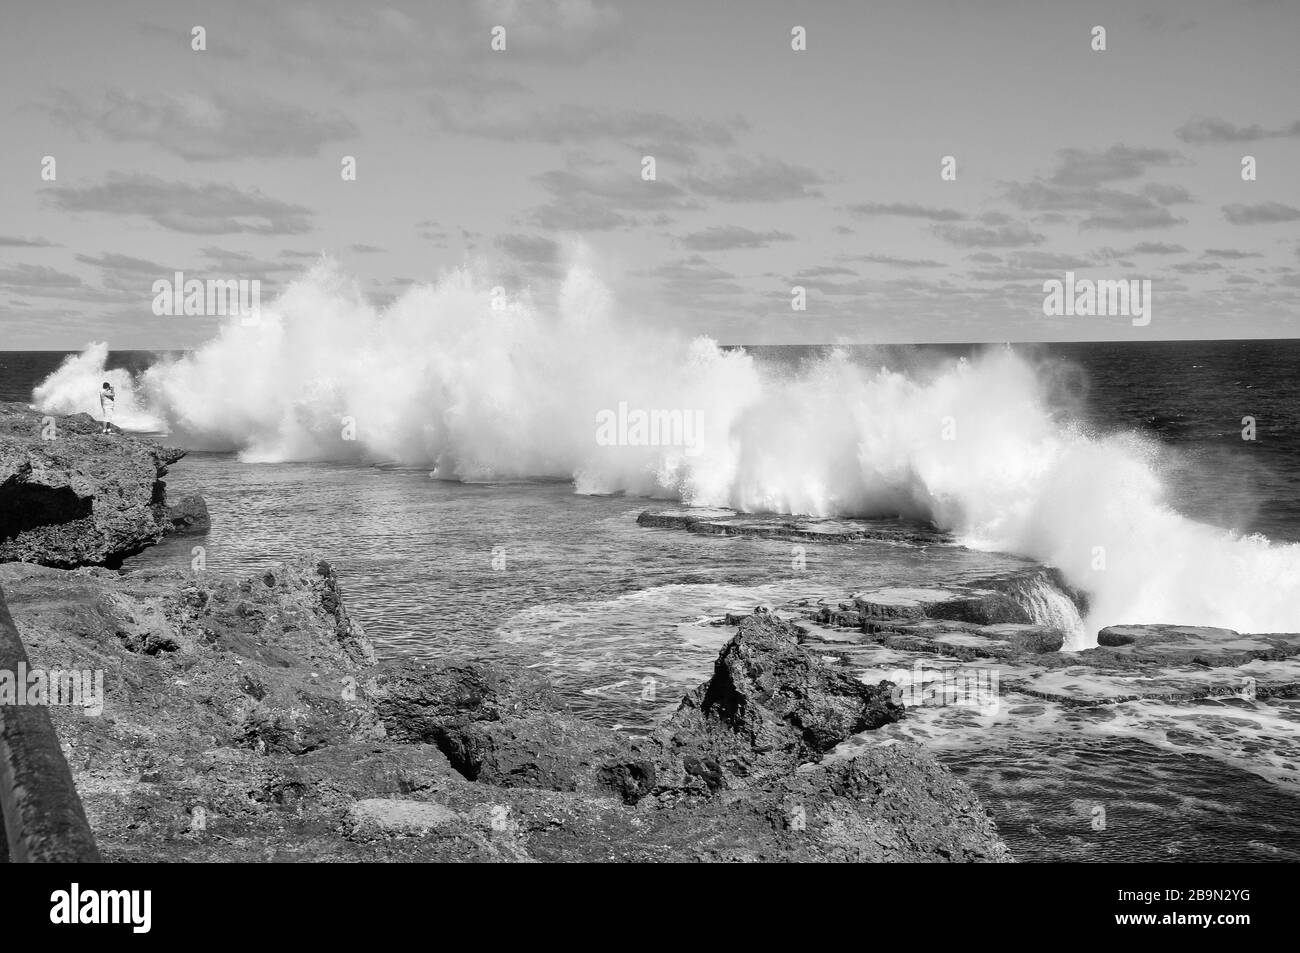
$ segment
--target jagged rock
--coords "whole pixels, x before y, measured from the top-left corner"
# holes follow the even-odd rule
[[[198,534],[210,531],[211,523],[206,501],[202,496],[190,495],[182,499],[176,504],[167,506],[166,515],[170,525],[168,534]]]
[[[601,782],[617,790],[630,803],[652,793],[661,796],[709,796],[725,789],[754,785],[795,770],[801,764],[813,762],[849,736],[902,718],[903,708],[892,701],[893,685],[887,681],[871,687],[857,680],[847,669],[836,667],[800,646],[797,627],[761,609],[743,620],[735,637],[721,650],[711,678],[686,697],[673,717],[647,741],[633,746],[633,756],[605,765]]]
[[[539,712],[528,716],[509,716],[493,721],[480,721],[446,728],[440,735],[438,745],[454,768],[468,779],[508,787],[535,787],[549,790],[611,792],[616,790],[602,768],[607,762],[627,755],[631,747],[626,737],[615,731],[579,721],[568,713]]]
[[[50,566],[117,565],[122,559],[157,542],[172,525],[166,509],[164,476],[169,465],[184,456],[184,452],[118,433],[102,435],[98,424],[86,414],[49,418],[18,403],[0,404],[0,561],[32,562]]]
[[[381,663],[368,673],[367,691],[373,698],[377,713],[395,740],[439,744],[449,731],[477,722],[494,721],[511,715],[558,710],[561,704],[548,681],[526,670],[504,666],[487,666],[467,661],[430,662],[403,661],[395,663]]]

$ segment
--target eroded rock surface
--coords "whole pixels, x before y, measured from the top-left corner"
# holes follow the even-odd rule
[[[819,765],[822,750],[849,734],[902,715],[883,686],[865,686],[798,646],[796,629],[765,613],[752,616],[722,653],[716,671],[654,738],[636,738],[574,718],[544,679],[525,669],[463,661],[374,663],[369,641],[347,612],[337,575],[324,560],[307,559],[238,580],[155,569],[122,575],[102,569],[59,570],[24,564],[0,565],[0,582],[35,667],[97,671],[103,674],[102,714],[57,707],[51,711],[102,854],[109,860],[733,861],[1008,860],[1007,850],[970,789],[915,745],[871,744],[854,759]]]
[[[193,527],[200,522],[199,503],[191,500],[178,515],[168,514],[163,477],[184,452],[117,432],[101,435],[102,425],[86,414],[50,418],[17,403],[0,404],[0,562],[17,561],[62,567],[119,564],[122,559],[153,544],[173,529],[176,519]]]

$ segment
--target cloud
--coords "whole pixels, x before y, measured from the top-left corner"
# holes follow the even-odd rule
[[[652,270],[649,274],[661,282],[665,299],[682,304],[697,304],[703,298],[722,296],[733,298],[746,294],[746,289],[735,280],[735,275],[716,267],[699,255],[693,255],[688,258],[664,264]]]
[[[1056,253],[1031,250],[1027,250],[1014,253],[1008,257],[1007,261],[1020,267],[1052,271],[1063,270],[1071,270],[1085,267],[1094,262],[1094,256],[1087,254]]]
[[[1170,268],[1175,271],[1182,273],[1194,274],[1222,270],[1223,266],[1217,262],[1189,262],[1171,265]]]
[[[1223,207],[1225,218],[1231,223],[1239,225],[1264,224],[1287,222],[1300,219],[1300,209],[1276,202],[1268,202],[1251,205],[1239,204],[1231,204]]]
[[[10,293],[36,298],[48,298],[100,303],[122,302],[123,294],[89,287],[77,276],[43,265],[19,264],[5,268],[0,268],[0,288]]]
[[[1080,223],[1080,229],[1105,229],[1126,231],[1168,227],[1187,223],[1186,219],[1175,216],[1166,209],[1153,207],[1143,208],[1124,208],[1115,212],[1093,214]]]
[[[1007,282],[1040,281],[1054,274],[1086,267],[1093,263],[1093,256],[1086,254],[1071,254],[1055,253],[1032,250],[1011,253],[1004,260],[994,256],[988,256],[999,266],[971,271],[971,277],[977,280]]]
[[[615,111],[565,103],[549,109],[539,109],[532,103],[506,107],[492,104],[492,100],[455,107],[443,96],[433,101],[431,108],[445,132],[508,141],[534,141],[552,144],[561,144],[607,140],[642,144],[653,155],[657,146],[678,152],[689,146],[725,147],[734,144],[736,134],[749,128],[742,118],[724,120],[680,119],[661,112],[643,111]]]
[[[356,254],[376,254],[383,253],[387,250],[383,247],[362,243],[357,243],[349,246],[349,249]]]
[[[43,265],[18,264],[7,268],[0,268],[0,285],[9,290],[29,294],[38,294],[44,291],[81,288],[85,285],[80,277]]]
[[[148,260],[118,253],[107,252],[99,256],[77,255],[76,260],[81,263],[115,272],[151,275],[167,275],[175,269]]]
[[[1206,249],[1202,256],[1206,258],[1213,258],[1227,260],[1237,260],[1262,257],[1261,253],[1255,252],[1249,252],[1232,249]]]
[[[213,161],[248,158],[307,157],[318,155],[325,143],[356,137],[360,132],[352,122],[336,112],[324,115],[256,93],[219,91],[208,94],[130,93],[110,88],[93,102],[60,90],[49,114],[78,129],[91,128],[114,142],[142,142],[190,161]]]
[[[1189,250],[1181,244],[1151,242],[1142,242],[1135,245],[1126,252],[1121,252],[1117,255],[1146,254],[1166,255],[1185,253]]]
[[[965,219],[966,215],[954,209],[928,207],[913,203],[888,203],[870,202],[848,206],[847,210],[853,215],[861,217],[894,216],[917,218],[943,222],[960,221]]]
[[[507,51],[511,56],[557,63],[565,63],[588,58],[602,51],[612,38],[620,20],[620,14],[613,3],[594,0],[475,0],[479,22],[484,26],[504,26],[507,32]]]
[[[1007,187],[1007,197],[1024,211],[1081,211],[1089,213],[1080,223],[1080,229],[1099,229],[1130,230],[1183,224],[1186,220],[1175,216],[1164,206],[1191,201],[1191,195],[1180,186],[1149,184],[1139,193],[1093,187],[1065,187],[1037,181],[1025,184],[1013,183]]]
[[[555,230],[603,230],[639,223],[638,214],[676,209],[696,208],[700,204],[689,197],[683,189],[669,181],[647,181],[642,179],[640,163],[634,163],[618,171],[611,163],[595,163],[583,157],[570,157],[569,167],[561,170],[550,170],[535,178],[551,197],[549,202],[533,211],[530,220],[541,228]]]
[[[10,236],[0,235],[0,247],[40,248],[41,247],[60,247],[42,238],[27,238],[19,236]]]
[[[1008,248],[1039,244],[1046,240],[1044,235],[1034,232],[1025,225],[1004,225],[993,227],[975,225],[965,226],[953,224],[940,224],[933,227],[936,235],[951,244],[963,247]]]
[[[1035,220],[1040,222],[1063,223],[1070,220],[1066,212],[1086,212],[1078,224],[1080,229],[1136,230],[1184,224],[1185,220],[1168,211],[1167,206],[1192,202],[1192,196],[1183,186],[1165,183],[1148,183],[1136,192],[1104,187],[1101,183],[1137,178],[1156,166],[1171,166],[1183,162],[1178,152],[1160,149],[1142,149],[1116,145],[1105,150],[1065,149],[1059,151],[1060,163],[1048,180],[1036,179],[1027,183],[1008,183],[1005,188],[1006,197],[1022,210],[1040,213]]]
[[[1196,144],[1250,142],[1268,138],[1292,137],[1300,136],[1300,120],[1278,129],[1268,130],[1258,124],[1247,126],[1238,126],[1218,118],[1199,117],[1190,120],[1176,130],[1175,135],[1184,141]]]
[[[1192,196],[1184,187],[1176,185],[1159,183],[1150,183],[1143,187],[1141,194],[1145,197],[1152,199],[1162,205],[1184,204],[1192,202]]]
[[[733,155],[725,162],[725,168],[715,169],[705,173],[691,173],[686,178],[686,185],[695,193],[726,202],[768,202],[810,197],[820,197],[821,192],[812,187],[822,184],[822,177],[812,169],[787,163],[770,157],[761,157],[756,160]]]
[[[689,249],[696,251],[713,251],[737,249],[749,249],[767,247],[772,242],[793,240],[794,235],[777,230],[758,232],[740,226],[728,225],[726,226],[715,226],[680,237],[680,242]]]
[[[212,184],[202,185],[167,181],[153,175],[111,173],[103,184],[83,187],[63,188],[46,193],[49,202],[62,210],[72,212],[95,212],[122,217],[140,215],[167,229],[188,234],[252,233],[266,235],[285,235],[310,231],[310,209],[269,198],[257,190],[244,191],[229,185]]]
[[[246,253],[227,249],[216,246],[205,246],[199,250],[207,267],[225,275],[236,275],[249,277],[258,276],[264,279],[267,275],[291,273],[301,270],[301,265],[293,264],[292,259],[318,258],[316,254],[304,254],[292,256],[279,256],[280,260],[270,260]]]
[[[1103,152],[1073,148],[1060,150],[1061,163],[1050,179],[1053,184],[1063,186],[1093,186],[1104,182],[1137,178],[1144,174],[1151,166],[1171,166],[1182,160],[1179,153],[1161,149],[1137,149],[1116,144]]]
[[[495,245],[510,257],[520,262],[540,264],[553,264],[558,261],[560,254],[560,247],[558,243],[545,237],[515,234],[499,235],[495,240]]]
[[[225,33],[238,35],[239,43],[213,43],[211,35],[204,57],[237,62],[242,72],[251,65],[269,68],[280,74],[296,74],[351,91],[377,88],[400,87],[424,92],[431,89],[463,91],[474,95],[522,88],[520,83],[485,55],[491,39],[481,12],[469,3],[412,6],[406,11],[391,5],[363,6],[341,3],[298,3],[259,4],[256,11],[255,28],[246,26],[237,13],[225,22]],[[551,56],[559,63],[576,62],[597,52],[574,47],[573,39],[559,38],[570,50],[557,56],[555,45],[537,37],[529,44],[516,29],[510,39],[510,59]],[[174,29],[168,24],[143,22],[139,28],[175,41]],[[538,1],[528,17],[545,16],[544,8],[567,0]],[[224,8],[210,12],[209,21],[224,19]],[[210,35],[216,27],[208,22]]]
[[[858,272],[848,268],[837,266],[815,266],[801,271],[790,280],[797,282],[820,278],[836,276],[857,276]]]
[[[844,260],[849,260],[900,268],[922,268],[945,267],[943,262],[930,259],[914,259],[878,254],[865,254],[867,255],[853,256]]]

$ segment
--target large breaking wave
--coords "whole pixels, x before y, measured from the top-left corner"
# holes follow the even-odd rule
[[[972,359],[908,368],[868,367],[837,350],[794,368],[620,321],[608,291],[588,267],[572,267],[550,315],[523,299],[494,300],[489,284],[468,268],[410,290],[381,312],[333,264],[324,261],[293,285],[250,328],[233,319],[213,340],[182,358],[159,362],[138,378],[103,368],[108,348],[100,343],[75,356],[35,390],[34,402],[49,413],[82,410],[102,379],[113,380],[119,395],[118,422],[129,428],[168,429],[190,448],[237,451],[245,461],[383,461],[428,467],[436,478],[476,481],[545,477],[571,479],[579,493],[621,492],[752,511],[851,516],[901,515],[930,520],[974,547],[1019,553],[1057,567],[1090,598],[1089,626],[1156,621],[1221,626],[1252,632],[1300,630],[1300,545],[1279,545],[1200,524],[1176,513],[1165,500],[1154,447],[1135,436],[1094,436],[1069,421],[1032,362],[1008,349],[991,349]],[[702,430],[695,446],[611,445],[598,437],[597,415],[625,410],[698,412]]]

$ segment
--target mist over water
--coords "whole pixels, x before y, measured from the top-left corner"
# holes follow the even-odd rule
[[[1057,567],[1090,598],[1088,632],[1108,624],[1154,622],[1214,625],[1252,632],[1300,631],[1300,544],[1279,544],[1194,522],[1169,506],[1156,445],[1138,435],[1090,433],[1039,365],[1008,348],[990,348],[970,359],[908,361],[906,367],[866,366],[847,351],[832,351],[793,367],[627,323],[592,269],[571,268],[551,314],[522,297],[494,304],[491,281],[467,268],[409,290],[385,310],[376,309],[335,265],[325,261],[287,289],[253,327],[232,319],[208,344],[185,356],[161,361],[133,380],[125,370],[106,371],[107,346],[100,343],[67,361],[32,394],[37,407],[52,413],[80,412],[104,379],[118,390],[116,422],[128,429],[165,429],[190,448],[237,452],[244,462],[301,461],[385,462],[424,467],[437,479],[483,482],[542,478],[570,480],[582,494],[624,493],[748,511],[860,517],[904,516],[933,522],[974,548],[1017,553]],[[699,412],[699,446],[608,446],[597,440],[597,420],[622,405],[645,412]]]

